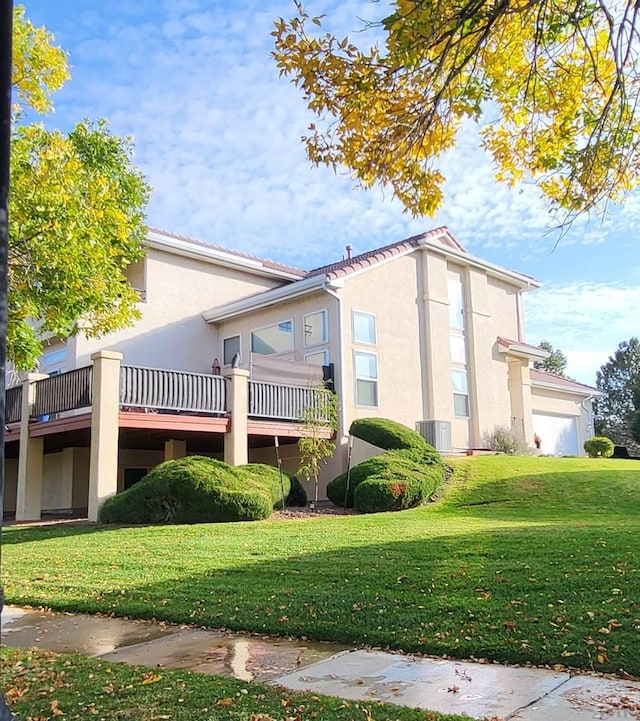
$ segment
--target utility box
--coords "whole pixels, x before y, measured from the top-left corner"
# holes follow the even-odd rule
[[[424,420],[416,422],[416,431],[431,445],[437,450],[443,452],[450,452],[452,449],[452,443],[451,422],[440,420]]]

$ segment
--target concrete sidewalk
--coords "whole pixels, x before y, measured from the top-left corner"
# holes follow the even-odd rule
[[[8,646],[37,647],[60,652],[76,652],[104,659],[157,667],[178,668],[237,678],[244,681],[259,681],[355,700],[374,700],[447,713],[465,714],[472,718],[517,721],[632,721],[640,718],[640,682],[532,668],[525,668],[417,657],[373,651],[349,651],[338,645],[290,641],[274,638],[224,633],[175,625],[82,615],[58,614],[7,607],[2,615],[2,639]]]

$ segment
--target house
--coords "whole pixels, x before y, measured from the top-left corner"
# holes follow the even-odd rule
[[[340,405],[337,450],[325,469],[324,483],[346,468],[348,429],[353,419],[371,416],[388,417],[420,430],[443,453],[482,447],[485,435],[505,425],[531,445],[537,432],[544,453],[577,454],[593,431],[591,402],[598,390],[528,368],[531,361],[546,357],[546,352],[525,342],[522,295],[539,286],[535,280],[469,254],[445,227],[421,234],[308,272],[155,229],[148,229],[146,258],[129,268],[129,281],[139,290],[141,318],[134,326],[102,338],[49,339],[38,373],[29,375],[22,386],[9,390],[5,508],[21,520],[40,517],[41,511],[87,510],[93,520],[103,499],[129,486],[160,461],[193,453],[216,455],[236,464],[249,461],[275,463],[276,445],[285,469],[294,473],[297,466],[296,440],[307,431],[298,421],[302,407],[314,402],[318,378],[329,376]]]

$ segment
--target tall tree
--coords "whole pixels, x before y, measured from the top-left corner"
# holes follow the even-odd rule
[[[539,343],[539,347],[548,352],[550,356],[544,360],[536,361],[533,363],[535,369],[541,370],[564,377],[567,364],[567,356],[559,349],[554,349],[552,344],[548,340],[543,340]]]
[[[396,0],[379,5],[390,14],[370,26],[381,45],[360,49],[346,37],[317,33],[323,19],[310,17],[299,2],[297,17],[276,21],[274,57],[281,72],[302,89],[307,105],[321,119],[304,139],[311,162],[345,166],[364,187],[378,182],[389,186],[413,215],[433,214],[441,203],[444,178],[438,167],[438,158],[454,145],[464,119],[481,120],[482,143],[494,159],[497,179],[512,185],[522,179],[533,179],[561,222],[569,222],[579,213],[602,208],[640,183],[640,125],[637,109],[640,98],[640,8],[634,0],[534,0],[515,2],[504,0]]]
[[[125,326],[138,316],[137,295],[126,279],[126,267],[142,257],[145,213],[150,190],[141,173],[131,165],[132,141],[111,135],[106,121],[82,121],[69,133],[46,129],[42,124],[24,124],[27,114],[45,114],[52,110],[51,93],[60,88],[69,77],[66,54],[54,44],[53,36],[44,28],[35,28],[26,17],[24,8],[17,7],[14,14],[14,47],[13,82],[17,101],[13,107],[14,123],[12,142],[9,244],[9,317],[7,336],[7,358],[21,369],[32,369],[42,349],[41,338],[47,333],[65,338],[77,332],[97,336]]]
[[[621,342],[615,352],[596,374],[596,387],[608,394],[594,402],[594,414],[597,434],[607,436],[620,445],[628,445],[633,439],[632,428],[640,405],[636,405],[640,400],[640,341],[634,336],[628,341]]]

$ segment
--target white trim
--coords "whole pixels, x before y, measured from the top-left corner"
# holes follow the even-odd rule
[[[329,343],[329,324],[328,311],[326,307],[314,311],[310,311],[303,314],[303,348],[311,348]],[[325,332],[325,337],[319,342],[309,344],[307,343],[306,322],[306,318],[311,315],[315,315],[321,313],[324,317],[323,329]]]
[[[380,393],[379,395],[380,385],[379,370],[378,353],[374,351],[353,349],[353,353],[354,405],[359,408],[380,408]],[[374,382],[376,386],[376,401],[375,405],[369,405],[358,402],[358,379],[367,382]],[[376,378],[368,377],[362,377],[358,376],[356,358],[358,354],[376,357],[375,358],[376,374]]]
[[[378,338],[377,325],[377,315],[372,312],[352,308],[351,313],[351,323],[352,341],[354,345],[362,345],[368,347],[373,347],[377,345]],[[373,318],[374,322],[373,326],[374,332],[374,341],[364,341],[355,338],[355,318],[356,314]]]
[[[243,270],[254,274],[288,280],[299,280],[301,276],[295,273],[267,267],[262,260],[242,257],[211,247],[204,246],[162,234],[156,231],[149,230],[146,236],[145,243],[147,247],[172,253],[178,255]]]
[[[308,358],[312,356],[323,354],[324,358],[324,362],[321,365],[325,366],[329,364],[329,350],[325,348],[326,349],[319,349],[311,352],[304,355],[304,359],[307,364],[308,362]],[[316,363],[312,365],[317,365]]]
[[[531,378],[531,386],[551,390],[582,396],[586,398],[603,397],[607,395],[606,393],[596,389],[586,388],[584,390],[559,383],[547,382]]]
[[[343,287],[339,284],[327,283],[327,276],[321,275],[300,280],[296,282],[260,293],[222,306],[218,306],[202,313],[204,320],[209,323],[216,323],[236,317],[255,310],[270,307],[283,301],[301,297],[322,290],[325,286],[334,287]]]
[[[448,257],[454,258],[460,263],[464,265],[469,265],[480,268],[486,271],[488,275],[520,285],[523,290],[538,288],[541,284],[536,280],[519,273],[507,269],[462,251],[452,248],[445,247],[439,243],[432,237],[417,239],[418,248],[427,248]],[[445,238],[449,238],[448,233],[444,233],[436,237]]]
[[[225,363],[224,356],[224,342],[233,338],[239,338],[238,351],[242,361],[242,334],[243,333],[239,332],[222,338],[222,361],[221,365],[224,369],[224,367],[230,366],[230,363]]]

